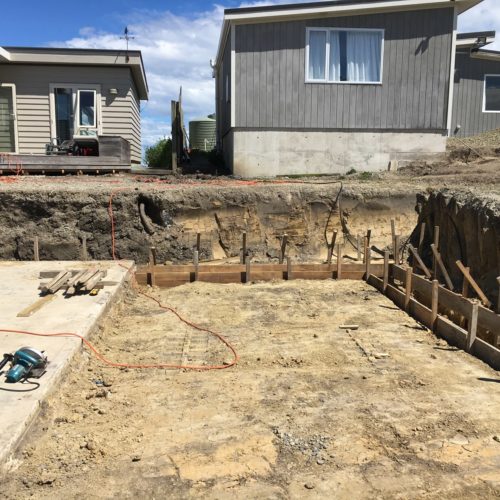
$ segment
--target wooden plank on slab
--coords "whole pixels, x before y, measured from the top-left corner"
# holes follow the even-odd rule
[[[29,317],[39,310],[44,306],[53,300],[58,295],[54,294],[50,294],[42,297],[35,302],[18,313],[16,317]]]

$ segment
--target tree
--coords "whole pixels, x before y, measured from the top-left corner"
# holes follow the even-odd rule
[[[162,139],[152,146],[146,148],[145,155],[146,162],[149,168],[169,169],[171,168],[172,158],[172,142],[170,138],[166,139]]]

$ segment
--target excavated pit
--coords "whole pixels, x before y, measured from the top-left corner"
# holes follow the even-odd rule
[[[0,260],[33,260],[33,238],[38,235],[41,260],[78,260],[82,258],[82,242],[86,239],[88,258],[98,260],[112,259],[112,230],[110,206],[113,214],[116,246],[115,258],[135,260],[139,265],[148,261],[150,247],[156,247],[157,262],[187,263],[192,261],[198,232],[201,236],[200,261],[238,260],[242,246],[242,233],[247,232],[247,251],[255,262],[278,261],[282,235],[288,234],[287,254],[298,261],[323,262],[327,255],[326,237],[330,238],[334,229],[339,231],[338,243],[344,243],[344,256],[357,257],[357,236],[372,230],[373,258],[380,258],[380,250],[392,248],[391,222],[393,218],[404,248],[409,238],[418,247],[421,223],[425,222],[426,228],[422,257],[429,267],[432,263],[431,244],[434,238],[434,226],[440,226],[439,250],[457,290],[461,289],[462,277],[456,265],[458,259],[468,267],[493,304],[497,305],[500,268],[500,202],[493,194],[488,197],[444,189],[425,191],[414,187],[388,189],[368,183],[341,187],[340,182],[297,182],[249,185],[200,183],[194,186],[116,181],[90,183],[84,180],[63,185],[44,183],[37,186],[18,184],[0,194]]]

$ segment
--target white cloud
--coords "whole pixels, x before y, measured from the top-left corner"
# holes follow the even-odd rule
[[[143,144],[148,145],[170,133],[170,100],[176,99],[182,85],[186,122],[196,116],[205,116],[215,111],[214,82],[209,64],[210,60],[215,58],[218,44],[224,7],[215,5],[208,10],[188,15],[176,15],[168,11],[136,10],[120,18],[128,27],[135,39],[131,41],[130,48],[142,51],[150,89],[150,99],[143,107]],[[459,17],[459,31],[467,31],[498,30],[500,35],[500,8],[497,0],[487,0]],[[110,48],[123,49],[125,43],[118,35],[99,31],[89,26],[83,26],[79,32],[79,36],[67,41],[51,43],[51,45],[85,48]],[[246,2],[241,6],[267,5],[281,3],[297,3],[285,0]],[[489,47],[500,49],[500,41]]]

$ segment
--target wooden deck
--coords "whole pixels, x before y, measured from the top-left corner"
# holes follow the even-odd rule
[[[41,174],[48,174],[52,173],[59,174],[71,173],[80,174],[88,173],[93,174],[105,173],[128,172],[131,170],[131,165],[123,163],[119,157],[111,156],[66,156],[32,155],[0,154],[0,175],[11,175],[28,173]]]

